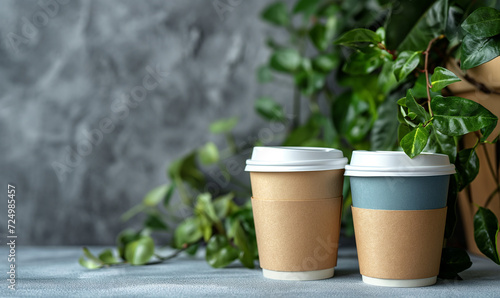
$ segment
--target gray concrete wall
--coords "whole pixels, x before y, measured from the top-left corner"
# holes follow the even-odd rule
[[[139,202],[148,190],[166,181],[165,170],[167,165],[175,159],[210,140],[224,147],[223,138],[207,133],[209,123],[219,118],[237,116],[241,119],[236,129],[237,140],[244,140],[266,125],[253,113],[253,101],[260,95],[272,95],[287,107],[291,101],[291,88],[282,85],[262,86],[255,81],[255,68],[267,60],[269,53],[265,45],[265,35],[280,33],[260,21],[258,15],[268,1],[244,1],[220,14],[211,1],[196,0],[146,1],[98,1],[84,0],[39,1],[51,4],[44,8],[37,1],[1,0],[0,19],[0,178],[1,184],[0,222],[6,226],[7,200],[7,182],[14,182],[17,186],[16,228],[20,243],[38,245],[110,245],[119,231],[128,226],[119,219],[122,213]],[[6,229],[2,226],[0,236],[5,239]]]

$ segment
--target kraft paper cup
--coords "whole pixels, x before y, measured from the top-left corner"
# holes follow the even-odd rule
[[[346,166],[345,175],[350,177],[353,206],[352,207],[355,234],[360,270],[364,282],[373,285],[393,287],[414,287],[427,286],[436,283],[440,262],[446,217],[446,209],[447,193],[450,175],[456,172],[447,155],[424,153],[410,160],[404,152],[380,151],[354,151],[350,165]]]
[[[342,204],[342,192],[344,168],[347,162],[341,151],[335,149],[311,147],[255,147],[251,159],[247,160],[246,171],[250,172],[252,191],[252,203],[260,263],[264,277],[283,280],[314,280],[333,277],[337,260],[338,242],[340,230],[340,219]]]

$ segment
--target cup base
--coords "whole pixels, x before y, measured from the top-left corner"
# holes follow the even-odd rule
[[[282,271],[275,271],[271,270],[263,269],[263,276],[270,279],[283,280],[317,280],[330,278],[334,276],[334,268],[330,268],[328,269],[309,271],[288,272]]]
[[[389,287],[420,287],[429,286],[435,284],[437,280],[437,276],[432,277],[428,278],[418,279],[409,279],[405,280],[401,279],[387,279],[368,277],[363,275],[362,278],[363,282],[371,285]]]

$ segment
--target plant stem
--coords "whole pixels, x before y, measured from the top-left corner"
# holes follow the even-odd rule
[[[497,187],[488,197],[484,206],[486,209],[490,203],[495,195],[496,194],[499,192],[500,192],[500,185],[497,185]]]
[[[425,57],[425,63],[424,70],[426,78],[426,88],[428,100],[428,107],[430,115],[433,116],[432,108],[431,107],[431,103],[430,88],[432,87],[430,84],[429,78],[428,59],[432,45],[434,42],[440,39],[444,38],[444,35],[437,36],[439,37],[434,38],[430,41],[426,50],[424,53]]]

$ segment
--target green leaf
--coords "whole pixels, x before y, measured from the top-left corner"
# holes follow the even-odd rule
[[[343,71],[350,74],[355,75],[359,75],[368,74],[372,72],[381,66],[384,62],[386,60],[384,55],[381,50],[377,48],[368,49],[364,52],[358,51],[351,55],[346,61],[343,67]]]
[[[317,119],[315,115],[312,115],[309,119],[305,124],[298,127],[294,130],[290,132],[282,145],[285,146],[302,146],[311,139],[315,139],[320,133],[321,125]]]
[[[169,185],[166,195],[164,197],[163,204],[165,208],[167,208],[170,202],[170,200],[175,190],[175,184],[173,183]]]
[[[420,18],[436,0],[405,1],[396,2],[392,0],[386,0],[387,4],[383,4],[379,1],[382,5],[390,4],[388,14],[385,18],[386,42],[388,49],[397,49],[400,44],[419,20]]]
[[[104,266],[105,265],[101,262],[94,262],[96,261],[89,259],[85,259],[83,256],[79,258],[79,264],[84,267],[88,269],[98,269]]]
[[[365,139],[373,124],[373,117],[376,112],[370,112],[370,104],[357,94],[348,91],[340,95],[336,100],[332,106],[332,111],[331,113],[333,122],[338,132],[342,135],[352,144],[358,143]]]
[[[397,140],[398,126],[397,114],[398,112],[398,107],[393,100],[387,99],[384,103],[379,106],[377,110],[378,117],[375,121],[370,135],[371,150],[393,150],[396,145]]]
[[[412,51],[425,51],[430,40],[442,34],[444,34],[447,22],[448,12],[448,0],[439,0],[430,6],[425,13],[421,15],[417,22],[413,26],[402,41],[397,48],[399,52],[407,50]]]
[[[413,158],[421,153],[426,146],[429,138],[429,134],[426,128],[419,126],[403,137],[400,144],[406,154],[411,158]]]
[[[457,174],[458,190],[461,191],[474,180],[479,172],[479,160],[474,148],[469,148],[471,149],[466,149],[459,151],[455,165],[456,165]]]
[[[219,160],[219,152],[217,146],[212,142],[208,142],[202,147],[198,149],[198,155],[200,160],[202,164],[206,165],[210,165],[218,162]]]
[[[272,71],[268,65],[261,65],[257,70],[257,79],[259,83],[264,83],[271,82],[273,79]]]
[[[300,72],[296,74],[294,78],[296,85],[300,90],[303,94],[309,96],[319,91],[324,87],[325,83],[325,75],[312,71],[308,72]]]
[[[299,0],[295,5],[293,9],[293,13],[302,13],[308,16],[314,13],[316,10],[321,0]]]
[[[339,61],[339,57],[335,55],[331,55],[324,54],[320,55],[319,55],[312,59],[312,66],[317,70],[326,73],[328,73],[338,65]]]
[[[199,170],[196,161],[196,150],[187,155],[171,163],[168,172],[169,177],[176,183],[179,182],[186,182],[192,187],[196,189],[204,189],[205,185],[205,177],[203,173]]]
[[[419,104],[418,104],[413,96],[411,89],[409,89],[408,91],[407,89],[406,99],[405,103],[409,110],[409,111],[414,112],[417,116],[419,122],[425,122],[429,120],[430,116],[428,112]]]
[[[433,125],[441,132],[449,136],[459,136],[482,129],[496,126],[498,120],[497,117],[481,105],[471,100],[459,97],[448,97],[436,96],[431,100],[431,105],[434,115]],[[488,134],[483,136],[487,138]]]
[[[191,244],[196,242],[200,240],[203,236],[201,228],[201,224],[199,218],[194,217],[187,218],[179,224],[174,233],[174,242],[173,240],[174,247],[179,249],[183,248],[185,244]]]
[[[415,98],[423,98],[427,99],[427,91],[426,86],[427,84],[426,79],[424,74],[420,74],[417,79],[413,88],[412,89],[412,93]],[[441,93],[439,92],[435,92],[430,89],[430,92],[431,98],[437,95],[441,95]],[[429,82],[433,81],[432,80],[432,74],[429,74]]]
[[[230,117],[232,118],[222,119],[212,123],[210,126],[210,132],[217,134],[230,132],[236,125],[238,122],[238,118],[236,117]]]
[[[362,28],[358,28],[349,31],[345,33],[339,38],[335,40],[334,44],[342,45],[350,47],[357,48],[365,47],[371,45],[376,45],[382,41],[381,37],[373,31],[366,29]]]
[[[233,203],[235,202],[232,201],[234,197],[234,193],[228,193],[228,194],[218,197],[213,201],[213,207],[215,211],[216,217],[220,219],[227,217],[229,214],[238,209],[238,206]]]
[[[475,241],[480,251],[486,256],[492,260],[496,263],[500,265],[500,261],[498,249],[498,235],[500,228],[498,220],[493,212],[486,208],[480,207],[479,208],[474,217],[474,235]]]
[[[80,262],[80,266],[81,265],[89,269],[96,269],[102,267],[103,263],[100,259],[96,257],[91,253],[87,247],[83,247],[82,249],[85,257],[87,258],[85,260],[84,257],[80,258],[84,260]]]
[[[457,278],[457,274],[471,267],[472,263],[467,253],[464,249],[460,248],[449,247],[445,247],[442,252],[441,259],[439,274],[439,278],[452,279]]]
[[[239,255],[239,251],[235,248],[230,245],[227,238],[222,235],[215,235],[210,238],[207,244],[206,249],[206,260],[210,266],[216,268],[220,268],[225,267],[237,259]]]
[[[297,70],[300,65],[302,60],[300,54],[297,50],[293,49],[279,49],[272,53],[269,64],[274,70],[288,73]]]
[[[466,35],[463,39],[461,49],[461,68],[465,70],[478,66],[487,62],[499,56],[500,54],[500,35],[495,36],[486,38],[477,38],[471,35]]]
[[[325,51],[331,43],[336,31],[337,23],[336,18],[330,17],[325,24],[318,22],[315,24],[309,32],[309,36],[312,42],[316,47],[320,51]]]
[[[241,251],[240,252],[238,258],[243,265],[248,268],[255,268],[254,259],[254,254],[253,250],[250,246],[251,244],[246,234],[239,221],[236,221],[232,224],[235,225],[234,230],[235,235],[234,240],[235,243]]]
[[[212,201],[212,197],[210,193],[203,193],[199,195],[198,194],[197,201],[195,208],[195,213],[200,214],[204,214],[209,218],[211,222],[215,222],[219,220],[213,204]]]
[[[290,17],[286,4],[280,1],[272,4],[265,8],[261,15],[262,19],[267,21],[271,23],[272,24],[279,26],[287,26],[290,22]]]
[[[397,81],[393,71],[393,66],[394,62],[392,61],[385,61],[382,67],[382,69],[377,79],[377,83],[379,87],[381,92],[384,94],[389,94],[397,85]]]
[[[153,230],[161,230],[165,231],[168,230],[168,227],[164,221],[159,214],[149,214],[144,223],[144,226]]]
[[[412,131],[409,125],[402,123],[400,123],[398,127],[398,142],[401,142],[402,138]]]
[[[170,186],[165,184],[155,188],[148,192],[145,197],[144,197],[142,202],[144,205],[152,207],[155,206],[161,202],[169,192]]]
[[[432,76],[431,83],[432,86],[431,90],[434,91],[439,91],[445,87],[451,84],[456,82],[461,81],[454,73],[442,67],[436,67]]]
[[[269,97],[262,97],[257,99],[255,103],[255,108],[258,114],[262,116],[265,119],[272,121],[284,122],[286,120],[284,111],[282,106]]]
[[[125,247],[125,259],[132,265],[142,265],[148,262],[154,254],[154,242],[152,238],[148,236],[143,236],[137,240],[130,243]]]
[[[400,81],[407,77],[418,65],[420,61],[421,52],[417,51],[418,52],[408,51],[402,51],[398,56],[395,62],[393,67],[395,76],[398,81]]]
[[[495,35],[500,34],[500,12],[493,8],[489,7],[480,7],[470,14],[464,21],[461,26],[467,33],[479,38],[490,37]]]
[[[430,135],[429,141],[425,150],[427,152],[439,153],[448,155],[451,163],[454,163],[456,158],[457,152],[457,144],[455,138],[446,135],[442,133],[433,127],[432,123],[429,124],[432,128]]]
[[[107,249],[100,253],[98,257],[103,263],[108,264],[117,264],[121,262],[114,256],[114,255],[111,249]]]
[[[135,231],[130,229],[126,229],[119,234],[116,239],[118,251],[121,258],[125,259],[125,249],[126,245],[140,238],[140,234]]]

